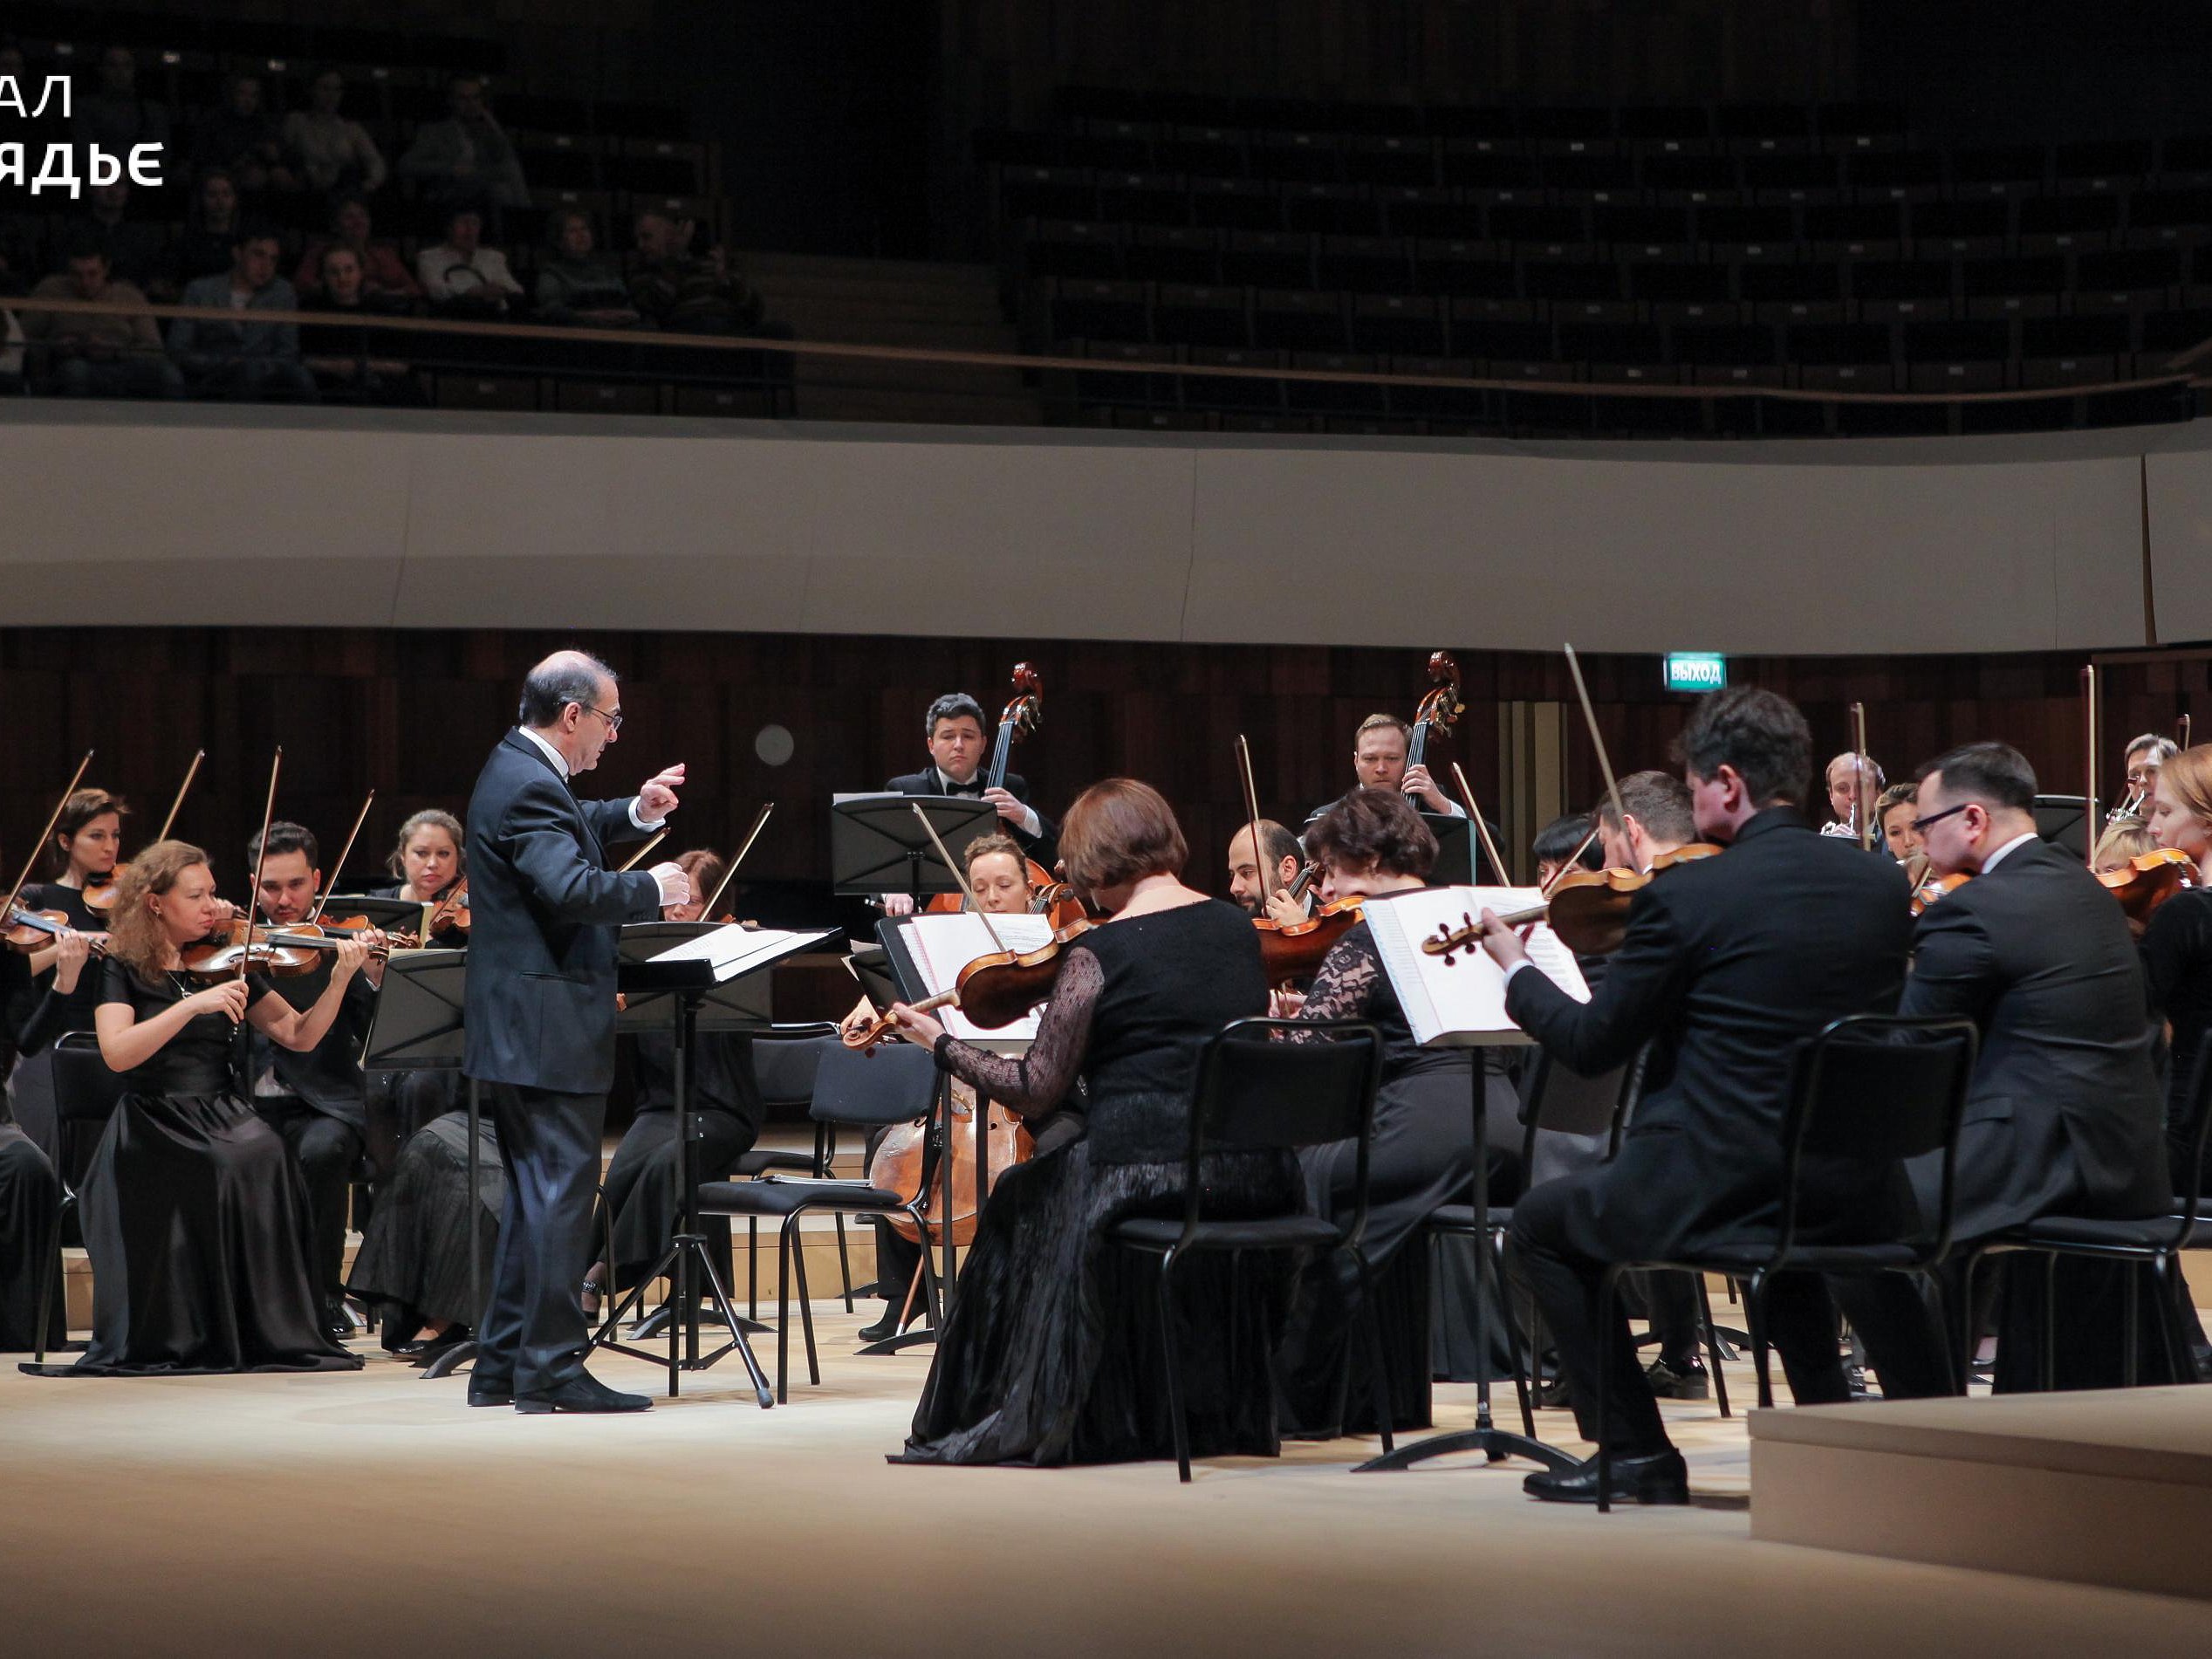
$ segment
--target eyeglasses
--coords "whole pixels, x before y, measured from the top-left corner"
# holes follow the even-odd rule
[[[1924,817],[1917,817],[1911,821],[1911,827],[1915,833],[1924,834],[1929,826],[1965,810],[1976,803],[1966,802]]]
[[[608,724],[610,734],[618,733],[626,716],[620,713],[608,713],[592,705],[582,705],[586,711],[595,715],[606,721]]]

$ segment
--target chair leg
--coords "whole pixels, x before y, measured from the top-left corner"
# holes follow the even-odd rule
[[[1162,1256],[1158,1288],[1157,1309],[1173,1436],[1180,1481],[1188,1484],[1192,1478],[1188,1427],[1184,1415],[1183,1395],[1175,1332],[1172,1292],[1172,1273],[1176,1259],[1172,1249]]]
[[[50,1231],[45,1257],[49,1270],[42,1282],[34,1339],[34,1364],[44,1366],[46,1355],[50,1323],[57,1300],[65,1308],[65,1287],[61,1243],[65,1218],[74,1203],[74,1193],[65,1195],[57,1208]]]
[[[2041,1287],[2041,1350],[2039,1359],[2039,1390],[2045,1393],[2055,1391],[2056,1314],[2055,1279],[2058,1258],[2047,1253],[2043,1257],[2044,1271]]]
[[[1953,1373],[1961,1395],[1970,1393],[1973,1364],[1979,1334],[1975,1327],[1975,1279],[1983,1261],[1982,1253],[1976,1251],[1966,1254],[1960,1277],[1960,1306],[1951,1312],[1955,1315]]]
[[[2140,1270],[2131,1265],[2125,1271],[2126,1285],[2123,1309],[2123,1386],[2130,1388],[2138,1386],[2140,1379],[2139,1360],[2140,1315]]]
[[[1752,1274],[1744,1291],[1743,1301],[1754,1354],[1757,1403],[1761,1409],[1772,1409],[1773,1403],[1770,1379],[1770,1359],[1767,1335],[1764,1293],[1767,1284],[1763,1269]]]
[[[851,1272],[844,1211],[835,1212],[835,1224],[839,1260],[844,1307],[847,1313],[854,1313],[854,1291]]]
[[[777,1380],[776,1395],[777,1404],[788,1403],[790,1283],[791,1265],[791,1251],[785,1247],[779,1249],[778,1277]]]
[[[2180,1383],[2197,1381],[2181,1299],[2187,1285],[2177,1262],[2169,1252],[2161,1251],[2153,1257],[2151,1263],[2161,1340],[2172,1377]]]
[[[1721,1343],[1713,1319],[1709,1290],[1702,1272],[1691,1274],[1695,1286],[1702,1331],[1709,1358],[1710,1373],[1719,1414],[1723,1420],[1730,1417],[1731,1410],[1722,1365]]]
[[[748,1317],[757,1321],[758,1314],[757,1251],[757,1217],[748,1217]]]
[[[812,1323],[811,1303],[803,1246],[798,1237],[799,1214],[795,1213],[784,1224],[784,1250],[794,1258],[798,1288],[798,1302],[811,1385],[819,1387],[821,1380],[818,1360],[814,1329]]]
[[[1394,1449],[1385,1355],[1371,1274],[1364,1253],[1355,1247],[1352,1252],[1358,1275],[1370,1367],[1370,1389],[1383,1453],[1387,1457]],[[1524,1417],[1528,1410],[1525,1387],[1521,1396]]]
[[[1934,1272],[1925,1272],[1912,1276],[1926,1286],[1928,1295],[1933,1305],[1935,1324],[1948,1350],[1953,1328],[1941,1274]],[[1947,1381],[1954,1395],[1962,1396],[1966,1394],[1966,1373],[1955,1356],[1946,1351]]]
[[[1602,1272],[1598,1312],[1599,1334],[1598,1383],[1595,1400],[1590,1402],[1596,1437],[1597,1507],[1599,1513],[1610,1512],[1609,1484],[1611,1461],[1608,1447],[1608,1388],[1614,1341],[1619,1268],[1609,1265]]]

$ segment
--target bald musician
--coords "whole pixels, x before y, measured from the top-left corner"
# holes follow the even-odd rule
[[[1241,826],[1232,836],[1227,853],[1230,899],[1257,918],[1265,915],[1283,924],[1304,920],[1311,912],[1313,899],[1311,891],[1293,900],[1289,890],[1305,867],[1298,840],[1286,827],[1272,819],[1257,821],[1264,860],[1254,859],[1251,825]]]

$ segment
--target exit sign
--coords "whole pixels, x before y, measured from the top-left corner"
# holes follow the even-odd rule
[[[1728,683],[1725,655],[1715,653],[1674,652],[1667,654],[1663,660],[1663,684],[1669,692],[1704,693],[1723,689]]]

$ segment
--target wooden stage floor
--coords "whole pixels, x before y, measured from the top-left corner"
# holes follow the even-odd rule
[[[885,1654],[1372,1653],[1701,1654],[2176,1652],[2202,1645],[2202,1603],[1757,1541],[1750,1537],[1745,1431],[1703,1402],[1668,1406],[1702,1501],[1693,1509],[1596,1513],[1537,1505],[1518,1491],[1525,1464],[1440,1464],[1407,1475],[1349,1476],[1366,1444],[1297,1445],[1281,1459],[1206,1463],[1186,1489],[1166,1464],[1051,1471],[892,1468],[928,1357],[856,1358],[853,1317],[823,1301],[825,1387],[795,1384],[791,1404],[759,1412],[733,1361],[688,1381],[684,1396],[634,1418],[527,1417],[464,1408],[459,1378],[434,1384],[380,1354],[353,1375],[58,1381],[0,1374],[0,1485],[11,1543],[0,1562],[0,1621],[10,1654],[615,1655],[670,1640],[713,1651]],[[622,1386],[654,1387],[645,1364],[600,1358],[593,1370]],[[1471,1421],[1472,1388],[1439,1390],[1444,1427]],[[1545,1413],[1541,1432],[1571,1437],[1567,1415]]]

